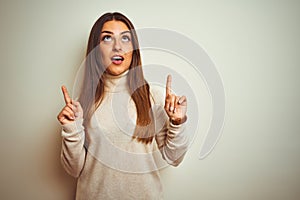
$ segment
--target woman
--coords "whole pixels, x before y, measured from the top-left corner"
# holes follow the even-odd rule
[[[144,79],[137,36],[133,25],[125,16],[119,13],[106,13],[97,20],[92,29],[89,38],[85,63],[85,69],[83,83],[78,101],[72,100],[64,86],[62,88],[66,105],[57,117],[62,126],[62,144],[61,157],[62,165],[69,174],[77,178],[76,199],[162,199],[162,188],[158,169],[163,166],[163,161],[176,167],[181,162],[188,147],[188,139],[184,131],[186,118],[187,101],[185,96],[177,96],[171,92],[171,76],[167,76],[166,93],[165,99],[160,91],[153,88]]]

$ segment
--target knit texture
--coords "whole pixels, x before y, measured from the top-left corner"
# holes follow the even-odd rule
[[[131,99],[127,84],[127,80],[128,71],[118,76],[114,76],[106,75],[105,90],[105,95],[103,100],[95,112],[91,119],[90,126],[84,128],[82,125],[83,120],[79,119],[72,123],[62,126],[62,142],[61,159],[64,169],[71,175],[77,178],[76,200],[119,199],[125,200],[144,199],[163,199],[162,187],[158,170],[170,164],[176,166],[181,162],[186,152],[189,143],[187,135],[184,131],[185,124],[177,125],[171,124],[164,110],[164,97],[162,89],[150,87],[151,100],[155,123],[155,136],[151,144],[145,144],[132,139],[133,132],[136,125],[136,109],[133,100]]]

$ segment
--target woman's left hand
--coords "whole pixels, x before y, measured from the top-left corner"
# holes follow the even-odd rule
[[[187,98],[184,96],[177,96],[171,92],[171,85],[172,79],[171,75],[168,75],[167,80],[166,87],[166,91],[165,106],[164,108],[172,123],[176,125],[177,125],[181,124],[185,122],[187,118],[186,114],[187,110]]]

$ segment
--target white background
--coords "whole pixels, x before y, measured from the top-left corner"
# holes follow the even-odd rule
[[[201,1],[197,0],[173,1],[154,0],[150,1],[88,1],[84,2],[66,1],[2,1],[0,3],[0,72],[1,101],[0,114],[1,118],[0,145],[0,199],[51,199],[62,200],[74,198],[75,180],[66,174],[60,164],[60,126],[55,117],[64,104],[60,88],[63,83],[71,89],[75,75],[84,57],[90,29],[97,18],[107,11],[120,11],[132,20],[136,28],[151,27],[165,28],[177,31],[191,38],[203,47],[214,62],[223,80],[226,96],[226,118],[222,136],[213,152],[205,160],[199,160],[198,156],[204,133],[208,126],[209,118],[209,108],[207,96],[203,96],[201,113],[204,117],[199,136],[195,140],[182,164],[178,168],[169,167],[162,171],[162,179],[165,191],[165,199],[208,199],[212,200],[227,199],[261,199],[281,199],[295,200],[300,198],[300,127],[299,91],[300,13],[300,3],[296,1],[237,1]],[[169,65],[177,65],[172,60]]]

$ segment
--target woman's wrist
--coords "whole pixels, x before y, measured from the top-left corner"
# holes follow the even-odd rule
[[[73,121],[70,123],[63,124],[61,125],[64,132],[68,133],[77,132],[81,131],[83,128],[83,118],[78,118],[80,119],[77,119]]]
[[[170,122],[174,125],[178,125],[182,124],[187,121],[187,117],[186,114],[183,118],[171,119],[170,117]]]

